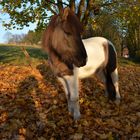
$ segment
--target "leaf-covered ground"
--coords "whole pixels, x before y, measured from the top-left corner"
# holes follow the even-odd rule
[[[104,95],[104,89],[101,83],[94,77],[80,81],[80,108],[82,116],[80,120],[76,122],[73,120],[72,116],[68,113],[67,104],[63,89],[62,87],[55,78],[49,68],[45,64],[41,64],[36,67],[38,68],[32,70],[30,67],[24,66],[0,65],[0,140],[98,140],[102,139],[115,140],[136,140],[140,139],[140,66],[131,66],[127,65],[123,66],[119,66],[120,82],[120,91],[122,98],[120,105],[116,105],[116,104],[108,100]]]

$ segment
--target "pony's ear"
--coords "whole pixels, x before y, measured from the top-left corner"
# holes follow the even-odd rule
[[[68,14],[69,16],[70,8],[68,7],[66,7],[63,12],[62,15],[62,20],[67,20]]]

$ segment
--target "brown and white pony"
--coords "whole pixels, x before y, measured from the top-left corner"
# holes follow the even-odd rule
[[[105,86],[105,92],[108,97],[113,100],[120,100],[118,81],[117,58],[115,49],[112,43],[106,39],[101,37],[94,37],[87,39],[82,40],[80,35],[83,30],[81,24],[76,16],[69,8],[65,8],[61,15],[54,15],[51,20],[44,34],[43,39],[43,47],[45,51],[46,51],[48,55],[48,59],[50,63],[50,66],[57,77],[64,87],[68,103],[68,109],[72,114],[75,120],[80,118],[79,96],[78,87],[78,79],[85,78],[95,74],[102,80]]]

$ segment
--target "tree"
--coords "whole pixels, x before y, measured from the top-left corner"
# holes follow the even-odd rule
[[[12,34],[12,33],[8,32],[5,35],[7,37],[7,41],[9,44],[18,44],[18,43],[21,43],[22,39],[26,36],[24,34]],[[8,34],[9,34],[9,35]],[[8,35],[8,36],[7,35]]]
[[[140,7],[136,6],[132,7],[130,8],[132,9],[128,9],[130,10],[126,13],[125,20],[127,24],[126,26],[127,30],[126,36],[125,37],[127,41],[127,44],[126,44],[130,51],[130,54],[132,57],[136,55],[136,52],[140,50]]]
[[[121,54],[121,43],[122,41],[120,33],[118,29],[118,25],[116,23],[116,18],[115,18],[107,13],[105,12],[107,11],[102,11],[102,15],[101,13],[100,17],[96,18],[93,24],[92,23],[92,27],[88,30],[91,31],[92,31],[91,36],[102,36],[110,40],[115,46],[117,50],[119,57]],[[90,27],[90,24],[89,25]]]
[[[25,35],[24,38],[22,38],[21,42],[26,43],[33,45],[34,44],[38,44],[40,42],[42,34],[42,31],[29,31],[28,34]]]
[[[41,29],[45,27],[52,14],[57,14],[59,11],[61,14],[62,9],[67,6],[68,6],[76,13],[83,24],[84,25],[86,25],[88,21],[88,17],[89,17],[91,12],[98,14],[98,4],[94,1],[96,0],[80,0],[79,2],[75,0],[70,0],[66,1],[60,0],[28,0],[20,1],[22,0],[17,0],[13,2],[13,0],[3,0],[0,4],[2,7],[3,11],[9,14],[11,19],[9,23],[4,23],[4,24],[7,28],[13,26],[15,29],[16,25],[19,25],[21,29],[24,26],[29,26],[29,22],[33,22],[31,23],[37,22],[37,29]]]
[[[119,46],[119,48],[117,48],[121,54],[122,47],[123,47],[122,43],[125,42],[125,46],[128,47],[130,54],[131,57],[135,57],[136,53],[136,52],[140,50],[140,24],[139,26],[140,20],[140,1],[136,0],[132,1],[133,0],[127,0],[125,1],[121,0],[116,1],[108,6],[103,7],[101,12],[99,16],[95,17],[94,21],[95,21],[93,25],[96,27],[94,28],[93,26],[94,32],[95,30],[94,35],[99,35],[104,36],[108,38],[114,42],[116,46]]]
[[[7,32],[4,34],[4,39],[5,37],[8,43],[10,39],[11,39],[13,35],[11,32]]]
[[[117,21],[118,21],[118,28],[122,38],[124,38],[125,39],[121,41],[125,41],[125,46],[128,47],[130,54],[131,57],[135,57],[137,51],[140,50],[140,24],[139,26],[140,20],[140,1],[136,0],[132,2],[131,0],[127,0],[126,2],[121,3],[117,5],[119,9],[115,8],[116,10],[115,16]]]

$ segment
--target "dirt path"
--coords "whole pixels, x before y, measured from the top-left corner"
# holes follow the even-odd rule
[[[140,67],[136,66],[119,66],[120,82],[120,90],[122,97],[121,105],[117,106],[106,98],[105,99],[103,87],[96,78],[92,78],[81,81],[80,94],[80,102],[82,118],[78,122],[74,122],[72,118],[67,109],[67,105],[63,90],[60,84],[56,80],[52,74],[48,67],[44,67],[44,64],[37,67],[42,75],[42,78],[37,71],[33,72],[29,67],[21,66],[7,66],[1,65],[0,68],[0,140],[68,140],[77,140],[103,139],[116,140],[140,139]]]

